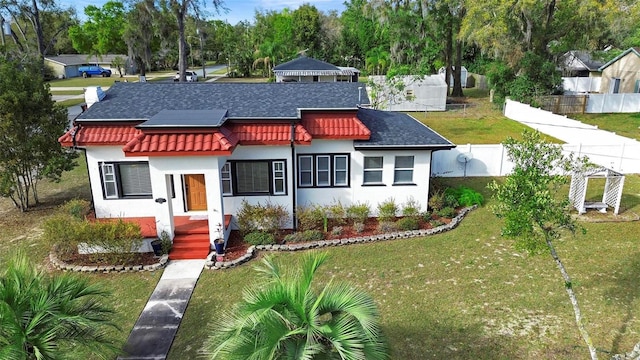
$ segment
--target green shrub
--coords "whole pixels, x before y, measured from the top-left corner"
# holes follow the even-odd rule
[[[118,219],[114,221],[101,221],[91,222],[84,220],[79,220],[75,215],[60,214],[48,219],[43,226],[45,239],[52,245],[56,245],[60,254],[77,254],[79,245],[85,246],[92,251],[89,255],[92,261],[98,261],[116,264],[128,263],[139,256],[137,250],[141,247],[143,239],[139,224]]]
[[[402,211],[402,215],[405,217],[418,217],[420,214],[420,206],[416,200],[412,197],[411,197],[407,199],[407,201],[403,204]]]
[[[72,199],[74,200],[67,201],[62,207],[63,212],[70,215],[79,220],[84,220],[89,213],[91,209],[91,205],[89,201],[82,199]]]
[[[348,207],[346,211],[347,217],[353,221],[354,225],[358,223],[364,224],[369,217],[370,213],[370,209],[369,204],[365,203],[357,203]]]
[[[331,233],[331,234],[335,236],[339,236],[343,233],[343,229],[344,230],[342,226],[336,226],[332,228]]]
[[[450,207],[446,207],[444,208],[443,208],[438,211],[438,215],[441,217],[448,218],[452,218],[456,215],[456,211],[454,208]]]
[[[421,214],[421,217],[424,222],[428,222],[432,218],[432,214],[428,211],[426,211]]]
[[[161,241],[162,254],[167,254],[169,253],[171,249],[173,244],[168,232],[163,230],[161,233],[159,240]]]
[[[419,221],[414,217],[405,217],[396,221],[395,226],[400,230],[406,231],[419,229]]]
[[[347,209],[342,205],[340,201],[336,201],[329,205],[325,206],[325,212],[326,216],[332,220],[335,225],[341,225],[345,224],[347,215]]]
[[[428,202],[429,207],[436,212],[445,206],[445,199],[444,192],[437,190],[439,191],[434,191]]]
[[[429,223],[432,228],[435,228],[444,225],[444,222],[440,221],[441,220],[433,219],[435,220],[430,220]]]
[[[295,233],[287,234],[284,238],[284,242],[287,243],[297,242],[301,242],[303,241],[302,236],[302,232],[293,232]]]
[[[296,213],[298,224],[298,229],[302,231],[306,230],[317,229],[317,230],[322,229],[323,225],[323,221],[325,217],[324,211],[322,207],[316,205],[314,206],[302,206],[298,207]]]
[[[51,246],[57,246],[58,252],[62,254],[69,254],[77,252],[79,243],[88,241],[89,232],[85,229],[88,225],[87,221],[81,221],[74,217],[68,215],[58,214],[46,220],[43,225],[43,236],[46,242]]]
[[[238,226],[241,234],[245,235],[254,232],[266,232],[275,236],[279,230],[285,226],[289,217],[289,213],[283,205],[267,203],[263,205],[259,203],[255,205],[251,205],[244,199],[236,217]]]
[[[450,207],[454,208],[459,206],[459,201],[458,203],[457,197],[451,194],[447,194],[445,191],[445,196],[444,207]]]
[[[115,221],[105,221],[89,223],[89,231],[92,239],[86,242],[90,248],[98,248],[104,251],[93,253],[90,256],[95,260],[105,261],[114,264],[126,263],[138,256],[137,249],[141,247],[143,239],[139,224],[125,221],[119,218]]]
[[[387,233],[392,232],[397,230],[396,224],[394,222],[386,221],[383,221],[379,222],[378,227],[377,229],[378,233]]]
[[[357,233],[361,233],[365,230],[365,226],[364,223],[356,222],[353,226],[353,230]]]
[[[261,231],[256,231],[247,234],[244,238],[245,242],[251,245],[262,245],[275,244],[275,239],[273,235],[269,233]]]
[[[450,188],[446,190],[447,194],[455,196],[458,202],[459,206],[466,206],[481,205],[485,202],[482,194],[468,187],[462,186],[454,188]]]
[[[324,238],[324,233],[318,230],[307,230],[302,233],[302,237],[303,241],[316,241],[323,240]]]
[[[398,211],[398,207],[393,198],[390,198],[378,204],[377,211],[378,209],[378,220],[381,222],[390,222],[395,221],[395,218]]]

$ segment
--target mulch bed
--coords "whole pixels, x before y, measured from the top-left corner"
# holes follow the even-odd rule
[[[356,232],[351,224],[346,223],[341,225],[330,223],[328,227],[329,231],[325,235],[325,239],[330,240],[368,236],[378,234],[378,222],[377,218],[369,218],[365,223],[364,231]],[[245,254],[250,245],[246,243],[238,230],[231,230],[230,235],[225,252],[224,261],[231,261],[241,257]],[[284,244],[284,237],[292,231],[284,231],[280,233],[277,239],[277,243]],[[343,231],[338,235],[333,235],[330,230],[335,226],[341,226]],[[431,224],[420,219],[420,229],[428,229],[432,228]],[[449,223],[452,219],[435,217],[435,220],[438,220],[445,224]]]
[[[59,254],[58,252],[58,259],[68,264],[74,264],[86,266],[110,266],[115,264],[108,258],[98,256],[101,254],[87,254],[71,253]],[[152,265],[158,263],[158,258],[152,253],[137,253],[130,257],[129,261],[116,264],[119,265],[128,266],[145,265]]]
[[[378,234],[378,222],[377,218],[369,218],[365,223],[364,231],[356,232],[351,224],[347,223],[342,225],[329,223],[329,230],[325,235],[325,239],[329,240],[367,236]],[[246,254],[247,250],[250,246],[243,238],[238,230],[231,230],[225,251],[224,261],[231,261],[237,259]],[[69,264],[74,264],[90,266],[113,265],[105,259],[97,257],[96,254],[76,254],[58,254],[59,259]],[[158,262],[158,258],[152,253],[140,253],[133,257],[131,261],[121,265],[151,265]],[[292,231],[282,231],[276,242],[280,244],[284,243],[284,237]],[[420,220],[420,229],[428,229],[432,228],[431,223]],[[343,231],[338,235],[331,234],[331,230],[335,226],[341,226]],[[444,224],[449,223],[452,219],[435,217]]]

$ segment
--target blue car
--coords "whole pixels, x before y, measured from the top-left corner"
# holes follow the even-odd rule
[[[80,74],[83,78],[91,77],[93,75],[98,75],[104,77],[110,77],[112,73],[110,69],[106,69],[99,66],[79,66],[78,70]]]

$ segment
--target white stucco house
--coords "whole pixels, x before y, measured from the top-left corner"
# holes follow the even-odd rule
[[[343,204],[368,203],[374,212],[378,203],[392,197],[399,205],[412,197],[427,209],[431,158],[432,152],[456,147],[452,143],[408,115],[365,108],[369,100],[356,83],[114,83],[102,99],[76,118],[73,128],[58,139],[63,146],[85,150],[96,218],[147,218],[157,235],[166,230],[174,240],[174,252],[181,249],[175,243],[185,235],[180,231],[185,219],[208,220],[207,231],[198,237],[207,249],[197,254],[191,253],[184,257],[206,257],[218,225],[233,226],[231,219],[243,202],[282,204],[291,214],[297,205],[328,204],[338,200]],[[295,226],[292,214],[287,228]]]
[[[302,55],[294,59],[276,66],[272,70],[275,76],[277,82],[358,82],[360,72],[357,68],[351,67],[339,67],[323,61]]]

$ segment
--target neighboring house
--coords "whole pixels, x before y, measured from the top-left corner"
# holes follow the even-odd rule
[[[567,52],[561,56],[560,61],[562,73],[563,77],[601,77],[601,72],[600,67],[604,65],[603,61],[593,58],[590,52],[586,51],[573,50]]]
[[[368,84],[368,91],[370,95],[372,103],[375,108],[393,111],[446,111],[447,86],[442,76],[438,75],[423,76],[417,75],[397,76],[390,79],[382,75],[376,76],[369,76],[370,84]]]
[[[300,56],[297,58],[274,67],[273,71],[276,78],[276,82],[358,82],[359,70],[352,67],[339,67],[326,62],[305,56]]]
[[[378,203],[393,197],[398,205],[415,198],[423,210],[427,210],[431,157],[432,151],[455,148],[452,143],[408,115],[362,108],[369,100],[356,83],[285,84],[271,83],[256,84],[244,83],[115,83],[102,99],[77,118],[74,127],[58,140],[64,146],[85,149],[96,218],[137,217],[153,217],[158,234],[165,230],[173,237],[176,216],[199,216],[208,218],[209,234],[215,234],[217,224],[223,224],[229,215],[236,215],[243,202],[280,204],[292,215],[296,206],[339,202],[347,206],[354,203],[368,203],[374,213]],[[294,226],[291,215],[287,227]]]
[[[111,66],[112,61],[118,56],[122,57],[128,65],[128,57],[125,55],[118,55],[112,54],[99,56],[83,54],[65,54],[67,55],[47,56],[45,58],[45,63],[53,69],[54,73],[57,78],[67,78],[78,77],[81,75],[78,70],[79,67],[85,65],[98,65],[106,69],[111,69],[114,75],[118,75],[117,69],[112,69]],[[128,69],[127,64],[123,72]]]
[[[602,73],[602,78],[600,90],[601,93],[640,93],[640,47],[633,47],[628,49],[616,57],[599,68]]]

